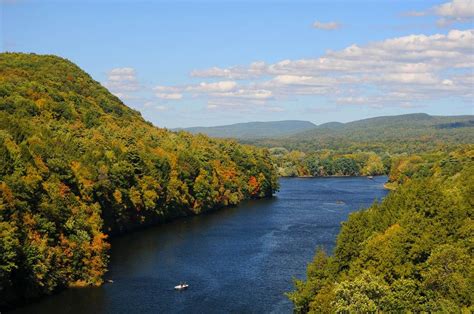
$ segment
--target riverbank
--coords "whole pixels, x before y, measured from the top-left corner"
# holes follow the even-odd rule
[[[391,191],[395,191],[397,189],[398,185],[396,182],[387,182],[384,184],[384,188],[389,190]]]
[[[226,210],[238,207],[243,203],[250,201],[268,200],[274,198],[274,194],[262,197],[256,198],[248,198],[242,199],[239,203],[235,204],[231,204],[226,206],[216,206],[212,208],[207,209],[199,213],[194,212],[191,210],[182,210],[179,215],[163,217],[161,219],[137,225],[132,225],[127,229],[120,231],[116,231],[108,233],[107,234],[110,239],[113,239],[127,235],[134,232],[139,232],[147,229],[156,227],[182,220],[191,219],[197,216],[203,216],[210,215],[214,213],[222,210]]]
[[[252,201],[269,200],[274,198],[274,194],[261,197],[244,198],[236,204],[232,204],[225,206],[216,206],[197,213],[189,209],[183,209],[179,211],[175,211],[173,216],[165,216],[152,219],[151,217],[144,223],[128,225],[125,229],[106,232],[105,230],[103,231],[107,238],[108,242],[114,241],[120,238],[124,238],[128,236],[156,228],[165,226],[174,223],[191,221],[194,217],[211,215],[217,212],[236,208],[247,202]],[[46,299],[59,295],[66,290],[79,289],[99,288],[110,283],[106,279],[108,271],[102,276],[102,280],[93,285],[88,284],[81,282],[72,282],[67,285],[58,287],[48,294],[44,294],[33,298],[12,300],[6,307],[2,308],[2,310],[11,311],[41,302]],[[111,247],[108,253],[113,252],[113,247]]]
[[[336,178],[353,177],[357,178],[358,177],[365,178],[369,179],[384,176],[386,176],[386,174],[380,174],[376,175],[336,175],[316,176],[307,175],[301,176],[280,176],[280,178]]]
[[[15,311],[14,314],[38,313],[53,313],[59,309],[66,313],[93,313],[140,312],[148,313],[189,312],[222,313],[227,312],[291,313],[293,306],[283,293],[292,290],[292,277],[302,278],[305,274],[306,263],[314,256],[314,247],[323,246],[330,250],[334,247],[341,223],[346,220],[350,213],[369,206],[376,199],[382,199],[388,192],[382,187],[381,178],[374,182],[365,178],[345,177],[304,180],[296,178],[280,178],[280,190],[273,198],[244,201],[237,206],[175,220],[159,226],[136,231],[111,239],[110,264],[105,279],[112,279],[114,283],[101,286],[67,290]],[[177,292],[172,288],[181,281],[186,281],[190,286],[186,292]],[[336,204],[339,199],[345,204]]]

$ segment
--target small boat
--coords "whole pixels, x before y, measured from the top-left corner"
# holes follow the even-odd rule
[[[185,283],[182,283],[174,287],[175,290],[186,290],[189,286],[189,285]]]
[[[368,179],[373,179],[373,176],[367,176]]]
[[[341,204],[345,204],[344,201],[340,200],[338,200],[337,199],[336,204],[341,205]]]
[[[109,283],[113,283],[114,281],[110,279],[109,279],[105,282]]]

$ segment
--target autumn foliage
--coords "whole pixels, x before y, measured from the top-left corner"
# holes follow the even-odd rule
[[[0,57],[0,309],[19,301],[50,293],[62,287],[100,284],[107,265],[107,236],[140,226],[162,222],[172,218],[200,213],[212,209],[237,204],[245,198],[271,196],[277,187],[277,178],[268,151],[230,141],[211,139],[203,135],[194,136],[185,132],[177,133],[154,127],[71,62],[55,56],[3,53]],[[255,179],[258,184],[258,191],[248,182]]]
[[[474,252],[473,248],[474,230],[474,145],[465,145],[461,148],[448,152],[439,152],[400,157],[395,160],[390,173],[390,183],[394,189],[381,203],[374,203],[370,208],[352,213],[347,221],[342,225],[333,254],[329,256],[320,249],[308,267],[306,281],[295,280],[295,290],[287,295],[293,301],[295,313],[472,313],[474,309]]]

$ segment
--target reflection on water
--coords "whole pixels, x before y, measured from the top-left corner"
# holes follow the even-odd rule
[[[234,313],[291,312],[291,304],[283,294],[292,289],[292,277],[304,278],[306,264],[311,260],[317,245],[332,251],[341,221],[345,221],[350,212],[370,205],[374,199],[381,199],[386,193],[383,187],[386,177],[378,177],[373,180],[362,178],[307,178],[281,179],[281,190],[273,199],[243,202],[239,207],[225,209],[209,214],[182,220],[136,232],[112,240],[111,259],[106,279],[112,279],[114,283],[95,288],[70,289],[18,310],[17,313],[154,313],[160,312],[211,313],[230,312]],[[185,281],[191,286],[187,291],[178,292],[172,288],[181,281]]]

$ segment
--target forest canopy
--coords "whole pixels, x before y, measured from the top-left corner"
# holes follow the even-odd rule
[[[138,226],[162,222],[175,217],[198,214],[213,209],[237,204],[244,199],[271,196],[278,187],[277,175],[267,150],[239,144],[233,141],[212,139],[202,135],[194,136],[186,132],[173,132],[155,127],[144,120],[138,112],[126,106],[117,98],[70,61],[54,56],[12,53],[1,53],[0,59],[0,308],[6,307],[16,301],[46,294],[65,286],[100,285],[107,263],[107,235],[122,232]]]
[[[326,150],[306,152],[296,150],[290,151],[283,147],[269,148],[274,163],[279,175],[283,177],[292,177],[296,176],[305,177],[346,176],[368,176],[388,174],[392,160],[396,155],[391,155],[387,153],[378,154],[373,152],[338,153],[331,150]]]
[[[474,115],[454,116],[432,116],[422,113],[395,116],[384,116],[344,123],[333,122],[320,125],[310,130],[287,136],[262,139],[243,139],[242,142],[268,147],[283,147],[289,150],[299,150],[307,153],[324,150],[329,150],[339,154],[348,154],[360,152],[373,152],[380,155],[387,154],[416,154],[437,151],[447,151],[456,149],[460,144],[469,144],[474,143]]]
[[[449,153],[440,152],[415,156],[407,156],[396,159],[390,171],[389,182],[396,190],[392,192],[380,203],[376,203],[367,209],[351,214],[347,222],[343,223],[333,255],[329,256],[323,249],[319,249],[313,260],[308,266],[306,281],[295,280],[296,290],[288,294],[295,307],[295,312],[307,313],[426,312],[458,313],[462,311],[472,312],[474,299],[474,198],[474,146],[467,146]]]

